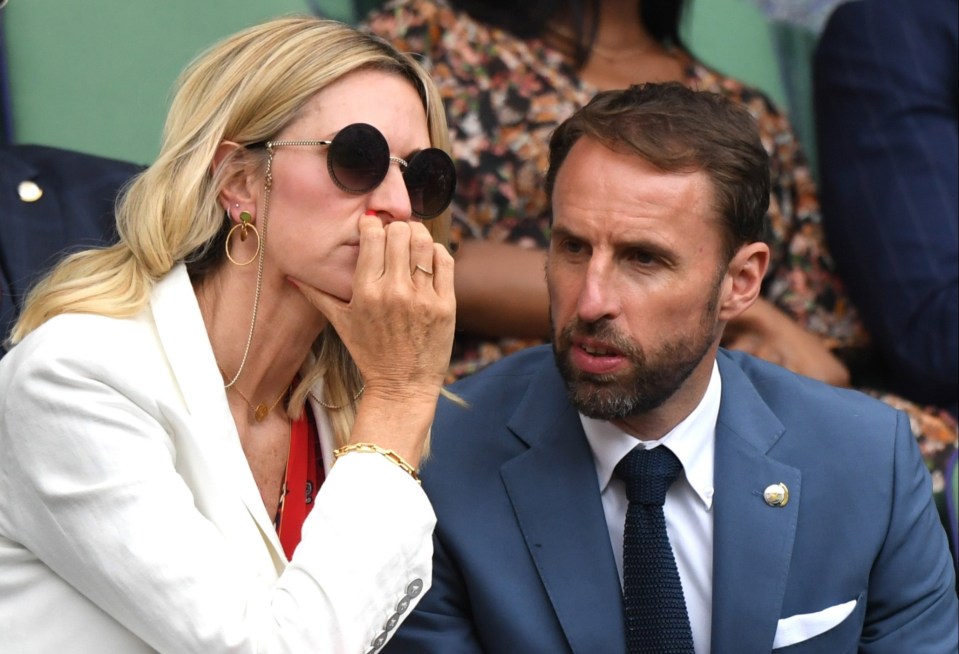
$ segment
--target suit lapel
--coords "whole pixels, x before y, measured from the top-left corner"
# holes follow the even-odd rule
[[[502,465],[501,475],[529,551],[572,651],[587,654],[599,651],[614,654],[625,651],[621,587],[612,551],[600,496],[593,457],[576,412],[565,399],[565,387],[551,361],[544,364],[510,421],[509,428],[529,446],[529,450]]]
[[[770,651],[781,610],[796,530],[801,490],[801,472],[766,455],[784,433],[784,428],[757,392],[751,382],[734,362],[722,353],[718,358],[722,380],[722,401],[716,430],[712,626],[712,652],[716,653]],[[777,483],[786,484],[790,499],[785,507],[770,507],[763,499],[764,488]],[[750,624],[750,629],[741,629],[742,624]]]
[[[207,442],[216,457],[220,457],[215,469],[236,471],[232,483],[260,531],[279,572],[286,565],[286,558],[271,519],[267,513],[239,441],[239,437],[223,389],[223,384],[186,269],[180,264],[157,284],[151,296],[151,305],[160,340],[197,431]]]

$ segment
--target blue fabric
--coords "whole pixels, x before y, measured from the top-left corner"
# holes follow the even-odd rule
[[[945,407],[956,415],[959,402],[959,189],[956,181],[959,176],[959,4],[954,0],[863,0],[840,5],[831,16],[817,48],[813,72],[824,227],[840,273],[893,374],[889,377],[895,391],[913,401]]]
[[[0,149],[0,336],[5,339],[20,309],[27,290],[62,254],[77,247],[103,245],[115,239],[114,203],[120,187],[141,169],[133,164],[50,147],[21,145]],[[43,192],[37,201],[27,202],[20,198],[19,187],[22,182],[32,182]],[[6,352],[0,342],[0,357]]]
[[[624,533],[624,566],[623,579],[627,653],[632,654],[694,654],[693,643],[686,605],[674,555],[667,532],[663,507],[667,491],[682,470],[682,463],[667,447],[661,446],[650,450],[636,447],[616,465],[615,474],[624,481],[628,503]]]
[[[856,600],[854,611],[843,623],[792,651],[827,654],[852,651],[876,654],[955,652],[959,638],[954,572],[943,529],[932,500],[929,477],[904,414],[861,394],[815,382],[743,354],[721,352],[718,358],[723,389],[716,433],[712,626],[712,654],[770,653],[779,620]],[[451,386],[471,406],[465,409],[443,400],[437,410],[430,457],[421,467],[423,485],[439,518],[435,534],[433,586],[384,651],[390,654],[478,654],[482,652],[624,654],[626,650],[621,587],[601,499],[594,461],[577,412],[570,404],[548,345],[525,350]],[[776,482],[789,488],[790,502],[773,508],[764,502],[763,489]]]
[[[944,473],[946,486],[945,493],[946,514],[947,518],[946,522],[954,559],[959,565],[959,464],[959,450],[953,452],[947,463]]]

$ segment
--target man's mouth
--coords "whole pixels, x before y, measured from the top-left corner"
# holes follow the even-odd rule
[[[605,375],[614,373],[624,364],[627,359],[619,349],[598,341],[583,339],[574,339],[570,353],[572,364],[584,373],[596,375]]]

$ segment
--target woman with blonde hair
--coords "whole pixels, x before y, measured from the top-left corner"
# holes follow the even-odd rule
[[[451,348],[455,309],[451,258],[442,245],[455,181],[441,102],[431,81],[418,64],[380,40],[335,22],[294,16],[252,27],[212,47],[184,72],[170,111],[160,155],[128,189],[117,211],[119,244],[69,256],[31,292],[0,367],[0,645],[2,651],[359,652],[379,649],[430,585],[434,514],[416,479]]]

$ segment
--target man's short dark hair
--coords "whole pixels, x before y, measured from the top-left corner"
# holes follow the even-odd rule
[[[582,137],[586,136],[617,152],[634,154],[666,173],[704,171],[710,177],[714,191],[714,204],[724,230],[724,243],[728,260],[743,244],[763,240],[765,217],[769,202],[770,182],[768,155],[762,145],[755,120],[744,108],[718,94],[694,91],[679,83],[634,85],[624,90],[603,91],[560,125],[551,137],[549,164],[546,180],[546,193],[551,199],[558,172],[573,145]]]

